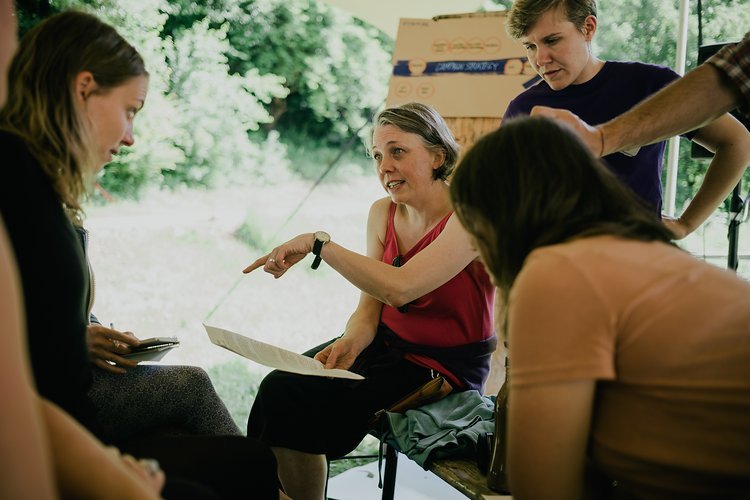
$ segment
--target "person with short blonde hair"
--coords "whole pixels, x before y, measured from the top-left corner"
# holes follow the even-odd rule
[[[517,0],[510,11],[507,22],[509,33],[524,45],[530,66],[541,76],[541,81],[521,93],[509,103],[503,119],[531,114],[533,107],[541,106],[565,109],[594,125],[604,123],[624,112],[680,77],[667,67],[635,62],[607,61],[599,59],[593,50],[592,43],[599,27],[596,0]],[[696,229],[705,221],[738,182],[750,161],[750,135],[742,124],[730,115],[725,114],[695,130],[687,132],[686,137],[712,151],[714,155],[700,188],[677,219],[662,215],[662,186],[661,181],[664,141],[606,155],[603,159],[612,171],[670,228],[678,240]]]

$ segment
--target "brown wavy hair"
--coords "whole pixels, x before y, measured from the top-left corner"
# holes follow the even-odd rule
[[[433,107],[417,102],[411,102],[402,105],[385,109],[378,114],[374,121],[375,127],[390,125],[394,126],[405,132],[413,133],[420,136],[426,148],[431,152],[444,152],[444,161],[442,165],[433,171],[433,179],[447,180],[452,174],[458,159],[460,148],[450,129],[440,114]]]
[[[80,202],[98,165],[92,145],[87,118],[79,111],[74,98],[74,79],[82,70],[91,72],[100,90],[106,92],[137,76],[148,76],[142,57],[114,28],[92,15],[76,11],[67,11],[49,17],[29,30],[21,40],[9,70],[8,100],[0,115],[0,128],[18,135],[25,143],[50,179],[64,206],[74,215],[80,215]]]
[[[594,158],[577,136],[565,126],[544,118],[526,117],[508,120],[497,130],[480,139],[464,156],[451,181],[450,192],[456,214],[473,239],[495,283],[506,296],[520,271],[526,258],[534,249],[582,237],[607,234],[635,240],[671,242],[673,235],[652,212],[599,160]]]

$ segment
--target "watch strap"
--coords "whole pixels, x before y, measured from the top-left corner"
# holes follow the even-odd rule
[[[320,240],[315,239],[312,250],[312,252],[315,256],[311,266],[314,270],[318,268],[322,260],[321,253],[324,242]]]
[[[315,256],[313,261],[311,267],[314,270],[318,268],[322,260],[321,253],[323,247],[327,240],[318,239],[317,232],[314,236],[314,241],[312,249],[312,252]],[[326,233],[322,233],[324,236],[329,238]]]

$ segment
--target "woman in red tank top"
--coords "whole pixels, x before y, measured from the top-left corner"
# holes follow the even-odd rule
[[[280,478],[286,492],[295,499],[322,499],[327,471],[326,458],[342,456],[355,448],[367,431],[366,423],[376,411],[387,407],[439,373],[445,376],[457,390],[481,389],[489,370],[489,359],[496,343],[491,322],[494,290],[465,229],[453,214],[447,181],[457,162],[458,146],[443,118],[433,109],[423,104],[411,103],[382,111],[376,119],[370,151],[375,163],[379,180],[388,196],[372,203],[367,224],[367,255],[362,255],[342,247],[325,232],[303,233],[267,253],[245,269],[245,273],[260,268],[278,278],[311,252],[315,255],[313,269],[323,260],[361,291],[359,303],[346,324],[343,335],[307,352],[330,368],[348,369],[363,374],[366,380],[355,382],[274,372],[268,375],[261,385],[248,422],[248,435],[257,437],[271,446],[278,458]]]

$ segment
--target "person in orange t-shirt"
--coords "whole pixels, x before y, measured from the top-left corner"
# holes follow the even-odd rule
[[[566,126],[539,117],[512,120],[478,142],[465,156],[450,184],[455,213],[471,235],[494,282],[508,301],[507,326],[510,366],[510,401],[507,430],[509,483],[514,498],[750,498],[750,285],[732,273],[696,259],[672,244],[670,231],[651,215]]]

